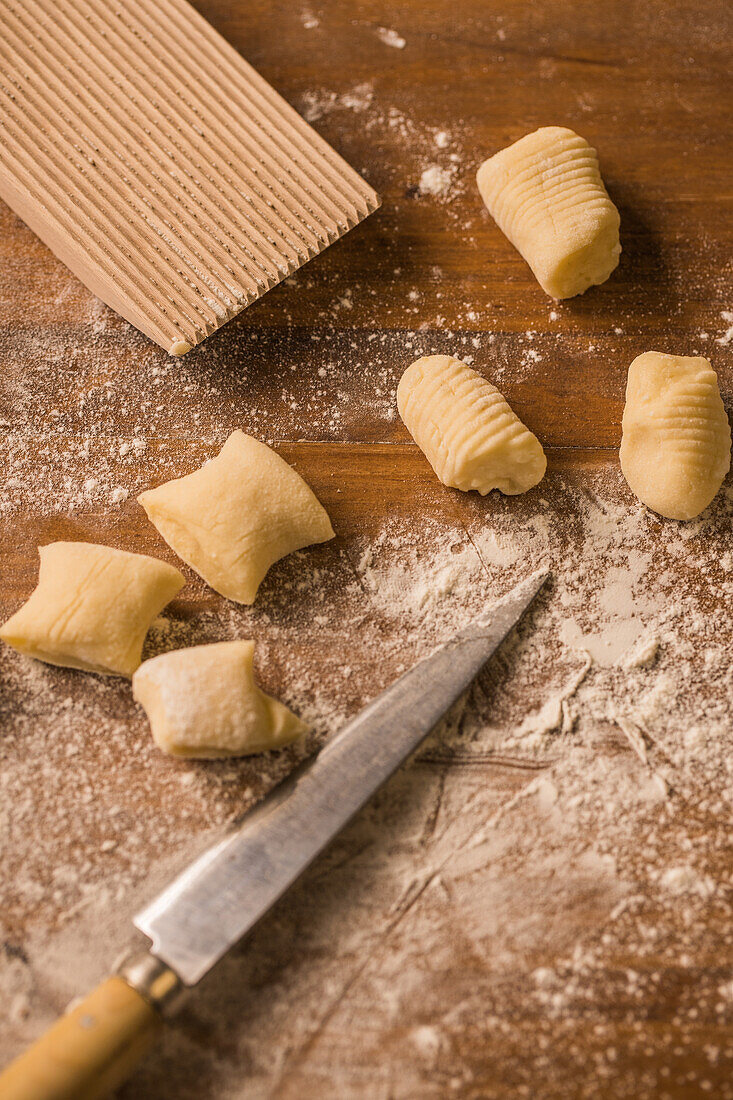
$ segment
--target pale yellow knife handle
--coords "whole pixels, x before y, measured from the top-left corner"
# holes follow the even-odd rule
[[[99,1100],[127,1078],[150,1047],[162,1027],[162,1018],[142,996],[120,977],[110,977],[68,1013],[62,1017],[32,1046],[15,1060],[0,1076],[0,1097],[4,1100]]]

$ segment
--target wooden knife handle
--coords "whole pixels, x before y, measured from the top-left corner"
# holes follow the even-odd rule
[[[124,1081],[149,1049],[162,1028],[162,1019],[156,1010],[135,990],[120,977],[114,976],[106,980],[64,1016],[0,1075],[0,1097],[4,1100],[99,1100]]]

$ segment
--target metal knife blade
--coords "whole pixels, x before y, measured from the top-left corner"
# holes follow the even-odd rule
[[[133,919],[137,928],[152,940],[151,953],[176,972],[185,985],[195,985],[223,955],[258,922],[326,846],[417,747],[469,685],[530,604],[547,579],[548,573],[536,573],[513,589],[484,616],[476,620],[415,665],[361,711],[316,756],[303,764],[225,837],[196,860]]]

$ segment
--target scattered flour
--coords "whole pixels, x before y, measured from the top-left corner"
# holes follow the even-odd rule
[[[650,1043],[665,1069],[710,1046],[710,1067],[731,1057],[726,1038],[733,1002],[729,832],[733,792],[731,626],[724,609],[732,598],[731,489],[694,525],[663,523],[632,501],[614,465],[567,471],[560,462],[528,498],[482,500],[442,491],[417,472],[384,487],[384,516],[352,515],[336,543],[298,553],[275,567],[254,609],[217,602],[195,579],[150,633],[148,652],[227,637],[257,636],[260,681],[313,724],[309,753],[392,678],[540,564],[553,569],[552,583],[467,696],[262,932],[223,965],[163,1054],[142,1071],[139,1095],[197,1097],[202,1077],[232,1091],[245,1079],[254,1096],[283,1091],[290,1058],[309,1060],[322,1084],[348,1033],[367,1068],[353,1095],[367,1095],[397,1025],[421,1064],[448,1057],[456,1075],[435,1085],[456,1095],[478,1093],[464,1041],[468,1031],[523,1073],[522,1050],[563,1051],[572,1063],[579,1034],[598,1037],[592,1082],[617,1065],[618,1022],[597,1006],[619,1004],[630,1052],[642,1063]],[[394,388],[406,359],[432,351],[481,349],[479,368],[512,383],[543,374],[572,340],[578,356],[591,356],[586,317],[565,308],[533,316],[534,329],[513,331],[501,307],[456,292],[447,258],[414,288],[413,257],[394,249],[384,265],[384,288],[346,283],[334,249],[189,358],[171,363],[62,272],[48,300],[77,301],[73,331],[15,318],[0,335],[9,364],[0,451],[4,472],[0,510],[18,529],[20,562],[48,532],[92,534],[105,516],[119,539],[141,530],[125,518],[139,489],[201,465],[236,424],[274,439],[395,441]],[[0,822],[4,867],[0,995],[8,1008],[0,1058],[18,1049],[79,989],[99,978],[129,939],[129,914],[208,838],[257,801],[302,758],[297,751],[204,766],[161,759],[124,685],[27,662],[5,649],[0,654]],[[432,205],[469,252],[483,211],[473,197],[473,139],[465,123],[422,120],[401,102],[384,102],[370,80],[339,91],[306,91],[298,106],[335,141],[354,117],[373,143],[375,180],[409,219],[417,179],[436,168],[449,178],[421,194],[466,201]],[[455,952],[471,961],[471,980],[455,998]],[[636,338],[647,319],[630,315],[612,333]],[[370,328],[376,294],[394,331]],[[313,355],[303,363],[303,342],[287,332],[308,323]],[[634,1079],[626,1095],[663,1095],[665,1089]],[[321,22],[305,8],[301,25],[313,31]],[[671,1004],[650,1035],[648,1015]],[[680,1069],[679,1093],[698,1088]],[[153,533],[140,549],[163,552]]]
[[[715,885],[709,877],[701,874],[689,865],[678,865],[667,868],[660,877],[660,884],[671,893],[676,895],[688,893],[696,893],[705,899],[711,897],[715,892]]]
[[[653,633],[640,639],[634,647],[623,655],[621,662],[622,667],[629,669],[647,667],[653,664],[657,656],[661,644],[659,638]]]
[[[363,82],[340,94],[324,90],[314,90],[305,92],[302,97],[301,113],[307,122],[314,122],[335,111],[346,109],[358,113],[362,113],[368,109],[374,98],[374,89],[371,83]]]
[[[733,311],[723,310],[720,315],[724,322],[729,326],[724,334],[715,341],[722,346],[728,346],[733,340]]]
[[[448,169],[444,168],[437,164],[433,164],[423,170],[418,185],[420,193],[443,197],[448,195],[452,181],[452,174]]]
[[[393,29],[382,27],[377,28],[377,36],[383,44],[398,49],[404,49],[407,43],[405,39]]]
[[[444,958],[457,928],[477,967],[471,1006],[514,1028],[530,997],[538,1010],[535,1026],[548,1042],[557,1021],[582,1019],[587,1005],[618,999],[620,981],[647,1005],[667,973],[683,974],[702,936],[713,936],[718,957],[731,948],[727,874],[723,859],[733,796],[730,716],[733,699],[730,621],[710,612],[710,599],[733,596],[728,557],[733,495],[722,495],[696,526],[665,524],[631,500],[617,469],[551,470],[537,491],[515,499],[437,492],[431,478],[404,484],[409,515],[389,488],[389,520],[371,518],[340,541],[293,554],[273,569],[253,609],[217,601],[196,584],[153,625],[147,652],[235,636],[257,636],[260,681],[314,726],[308,744],[261,758],[204,765],[170,762],[154,749],[143,716],[120,684],[26,661],[5,648],[0,654],[1,703],[15,718],[2,740],[0,823],[9,893],[2,900],[8,943],[22,921],[24,957],[0,958],[0,991],[10,1010],[0,1052],[15,1050],[76,991],[98,979],[129,938],[128,915],[215,831],[257,800],[380,687],[486,608],[515,582],[540,566],[552,569],[552,583],[482,675],[375,804],[354,826],[284,910],[278,926],[223,964],[222,977],[192,1007],[217,1058],[232,1058],[219,1021],[232,1018],[247,1051],[277,1049],[277,1030],[295,1002],[330,1037],[324,1007],[332,1006],[337,1027],[344,975],[371,990],[365,1001],[401,1015],[415,988],[425,997],[420,960]],[[441,986],[410,1034],[418,1061],[444,1057],[462,1028],[462,1009]],[[732,1003],[720,993],[721,971],[696,968],[685,985],[697,1010],[722,1020]],[[633,640],[613,661],[590,654],[599,638],[621,638],[629,621]],[[137,460],[116,441],[107,450],[133,476],[153,445]],[[247,1003],[238,1000],[242,967],[257,967],[260,983],[245,982]],[[148,1095],[161,1094],[161,1064],[151,1062]],[[619,957],[638,959],[633,979],[612,962]],[[267,1061],[259,1070],[271,1091],[279,1068]],[[189,1100],[189,1083],[176,1079],[176,1095]],[[413,493],[428,494],[415,516]]]

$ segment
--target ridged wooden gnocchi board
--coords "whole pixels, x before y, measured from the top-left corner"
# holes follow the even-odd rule
[[[0,195],[91,290],[171,354],[183,354],[359,222],[380,204],[376,194],[185,0],[127,0],[119,5],[97,0],[10,0],[0,7],[0,141]]]

